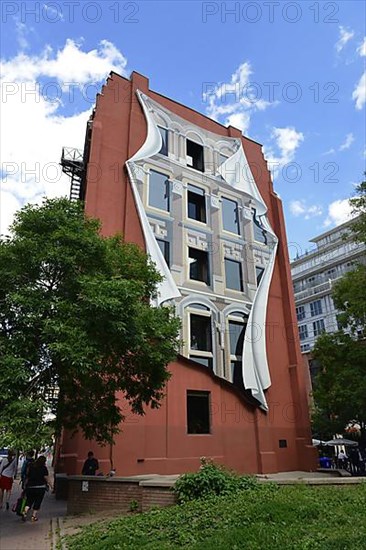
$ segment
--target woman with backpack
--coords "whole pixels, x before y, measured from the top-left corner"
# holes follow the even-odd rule
[[[14,451],[9,450],[7,458],[4,458],[1,464],[0,469],[0,509],[2,508],[4,493],[6,493],[6,509],[9,510],[9,501],[11,493],[14,478],[16,474],[17,470],[17,462]]]
[[[46,457],[42,455],[37,458],[37,460],[29,465],[25,486],[26,504],[22,516],[22,520],[26,521],[28,512],[32,507],[33,511],[31,521],[38,521],[38,513],[46,491],[50,485],[48,469],[46,467]]]

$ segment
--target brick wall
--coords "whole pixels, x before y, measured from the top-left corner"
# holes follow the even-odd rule
[[[145,511],[155,506],[162,507],[174,505],[176,501],[174,493],[171,490],[170,486],[147,485],[140,479],[135,480],[119,478],[106,478],[86,476],[68,476],[68,491],[67,514],[72,515],[102,511],[117,510],[123,513],[130,511],[131,507],[131,503],[137,502],[138,506],[137,511]]]
[[[131,501],[137,501],[141,510],[142,499],[141,492],[141,488],[138,481],[134,482],[119,481],[112,479],[105,479],[85,477],[85,478],[76,479],[68,478],[69,488],[67,506],[67,513],[72,515],[86,513],[91,513],[100,511],[119,510],[123,513],[130,510]],[[82,491],[82,482],[88,482],[88,491]]]
[[[146,511],[155,506],[159,507],[163,507],[170,506],[176,504],[176,498],[173,492],[170,487],[146,486],[142,483],[142,511]]]

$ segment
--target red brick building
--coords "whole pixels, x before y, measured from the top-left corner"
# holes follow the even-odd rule
[[[315,452],[312,446],[306,388],[299,344],[282,206],[274,190],[261,145],[245,137],[234,127],[226,127],[187,107],[150,90],[148,78],[133,72],[130,81],[112,72],[97,99],[95,109],[88,125],[80,183],[75,194],[85,200],[86,212],[102,221],[104,235],[123,233],[128,241],[136,242],[148,252],[165,278],[159,289],[158,304],[174,303],[182,322],[182,347],[180,357],[169,366],[172,376],[166,387],[166,396],[159,410],[147,409],[144,417],[133,416],[125,403],[126,420],[113,446],[101,448],[77,435],[72,438],[65,432],[60,444],[59,471],[79,473],[88,450],[93,449],[105,474],[112,460],[118,476],[152,473],[168,474],[196,470],[203,455],[240,472],[255,473],[315,469]]]

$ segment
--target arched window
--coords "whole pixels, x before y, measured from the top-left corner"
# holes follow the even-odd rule
[[[206,366],[211,369],[213,368],[213,351],[214,347],[213,342],[212,319],[212,313],[209,307],[198,303],[193,303],[186,307],[186,312],[188,315],[187,323],[188,327],[188,354],[190,359]]]

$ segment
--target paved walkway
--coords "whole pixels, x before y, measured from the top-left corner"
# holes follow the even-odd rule
[[[0,550],[56,550],[56,536],[57,532],[58,518],[62,518],[66,513],[66,501],[56,501],[54,494],[46,493],[42,505],[39,515],[39,521],[35,523],[29,521],[23,523],[20,517],[11,511],[11,508],[21,493],[19,481],[15,481],[10,501],[10,510],[6,512],[4,503],[3,508],[0,512]]]

